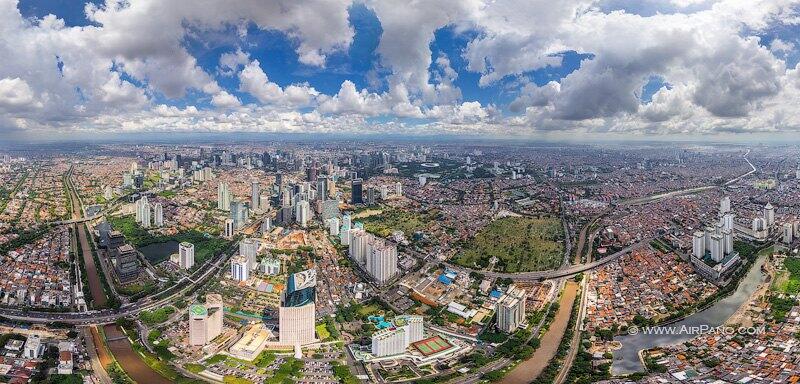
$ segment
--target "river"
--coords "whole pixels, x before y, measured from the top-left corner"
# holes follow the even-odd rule
[[[716,327],[724,324],[746,300],[747,301],[765,279],[761,269],[766,259],[766,255],[760,255],[742,280],[734,293],[718,301],[707,309],[689,316],[684,319],[669,325],[670,328],[679,329],[684,326],[689,327],[696,327],[703,326]],[[663,335],[645,334],[641,332],[635,335],[618,336],[614,339],[622,343],[622,348],[614,352],[614,358],[611,371],[615,375],[621,375],[645,370],[637,356],[640,350],[664,346],[679,344],[689,340],[697,336],[691,334]]]

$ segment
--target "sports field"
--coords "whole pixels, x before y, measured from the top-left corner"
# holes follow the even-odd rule
[[[429,356],[443,351],[448,349],[452,347],[451,343],[441,337],[437,335],[438,336],[431,337],[427,339],[421,340],[412,344],[413,347],[425,356]]]

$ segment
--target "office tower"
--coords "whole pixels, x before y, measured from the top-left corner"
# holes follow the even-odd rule
[[[115,249],[114,253],[115,257],[115,269],[121,283],[126,283],[131,282],[137,279],[139,274],[139,263],[136,250],[129,244],[125,244]]]
[[[525,290],[520,289],[513,285],[511,285],[505,295],[497,302],[497,328],[504,332],[511,333],[521,326],[525,320],[525,308],[526,294]]]
[[[362,179],[356,178],[351,181],[351,203],[355,205],[356,204],[362,204],[363,202]]]
[[[249,271],[250,269],[248,260],[246,258],[239,256],[231,259],[231,275],[233,280],[242,282],[248,280],[249,276]]]
[[[369,205],[375,205],[376,203],[376,191],[374,187],[369,187],[367,193],[367,200]]]
[[[153,206],[154,221],[154,225],[157,227],[163,227],[163,207],[161,203],[155,203]]]
[[[305,200],[300,200],[296,206],[296,210],[295,217],[296,215],[296,220],[301,227],[306,228],[308,222],[310,218],[310,206],[309,202]]]
[[[261,202],[260,187],[258,180],[251,180],[251,209],[254,213],[257,212],[261,212],[260,203]]]
[[[247,238],[242,240],[239,244],[239,250],[240,256],[244,257],[248,261],[249,270],[257,269],[257,257],[259,245],[259,240],[251,238]]]
[[[730,212],[731,210],[731,200],[729,196],[726,196],[721,199],[720,206],[720,215],[723,215]]]
[[[317,199],[320,200],[324,200],[326,199],[328,195],[327,188],[327,177],[323,176],[319,176],[317,179],[317,187],[316,185]]]
[[[784,223],[782,227],[783,229],[783,243],[787,244],[791,244],[793,241],[793,227],[792,223]]]
[[[260,230],[262,234],[265,234],[272,230],[273,226],[271,217],[268,217],[263,219]]]
[[[278,171],[275,176],[275,183],[279,190],[283,185],[283,173],[280,171]]]
[[[195,346],[203,346],[209,343],[222,333],[223,321],[223,305],[221,296],[218,294],[208,294],[206,297],[206,305],[194,304],[189,307],[189,344]]]
[[[235,230],[234,225],[234,223],[232,219],[229,218],[224,221],[224,237],[228,238],[229,239],[233,238]]]
[[[315,325],[316,271],[311,269],[290,275],[288,279],[286,289],[283,293],[279,310],[279,340],[282,345],[304,345],[315,341]]]
[[[396,182],[395,187],[395,194],[398,196],[402,196],[402,183],[400,182]]]
[[[735,219],[735,215],[731,213],[728,213],[723,216],[722,220],[723,228],[729,230],[733,230],[734,228]]]
[[[720,262],[724,257],[724,244],[722,235],[713,234],[711,236],[710,251],[711,255],[711,259],[716,262]]]
[[[188,270],[192,268],[194,264],[195,256],[195,248],[192,243],[184,242],[179,243],[179,268]]]
[[[380,189],[380,196],[381,200],[386,200],[388,197],[388,188],[386,185],[382,185]]]
[[[397,274],[397,250],[395,246],[388,244],[384,241],[373,237],[372,242],[368,243],[368,249],[366,257],[366,271],[374,278],[378,285],[382,285],[386,283]]]
[[[249,213],[249,211],[245,203],[238,201],[234,201],[230,203],[230,217],[233,221],[235,230],[240,230],[245,227]]]
[[[220,182],[218,185],[218,196],[217,209],[225,211],[229,211],[231,203],[231,196],[228,183],[224,182]]]
[[[706,250],[706,246],[705,233],[702,231],[696,231],[693,235],[692,243],[693,249],[693,253],[692,251],[694,257],[702,259],[705,255]]]
[[[267,194],[261,193],[259,200],[260,198],[259,204],[258,206],[261,213],[269,211],[271,203],[270,202],[270,196]]]
[[[766,220],[766,224],[768,228],[773,226],[775,223],[775,210],[771,203],[767,203],[764,208],[764,219]]]

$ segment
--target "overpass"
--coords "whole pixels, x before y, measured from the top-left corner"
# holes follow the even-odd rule
[[[647,246],[654,238],[650,238],[640,241],[604,258],[588,263],[574,265],[554,270],[511,273],[484,271],[456,265],[447,262],[443,263],[450,269],[469,273],[470,272],[478,273],[488,278],[508,278],[517,281],[537,281],[571,276],[597,268],[610,262],[616,260],[622,256],[640,248]]]

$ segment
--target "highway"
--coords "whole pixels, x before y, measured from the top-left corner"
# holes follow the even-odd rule
[[[135,304],[115,310],[111,309],[85,312],[42,312],[26,311],[4,308],[0,308],[0,316],[13,320],[35,323],[47,323],[58,322],[79,325],[86,325],[111,323],[120,318],[135,315],[142,311],[165,306],[188,291],[205,282],[208,277],[216,273],[226,263],[230,256],[225,254],[203,269],[199,269],[189,276],[176,283],[175,287],[187,284],[179,288],[177,292],[159,300],[152,301],[152,297],[142,299]]]
[[[631,245],[613,254],[596,261],[587,263],[568,266],[560,269],[554,270],[512,273],[494,272],[473,269],[460,266],[447,262],[443,263],[449,268],[457,271],[472,272],[480,273],[488,278],[509,278],[515,281],[536,281],[566,277],[594,269],[613,261],[626,254],[634,250],[646,245],[654,239],[649,238]]]

